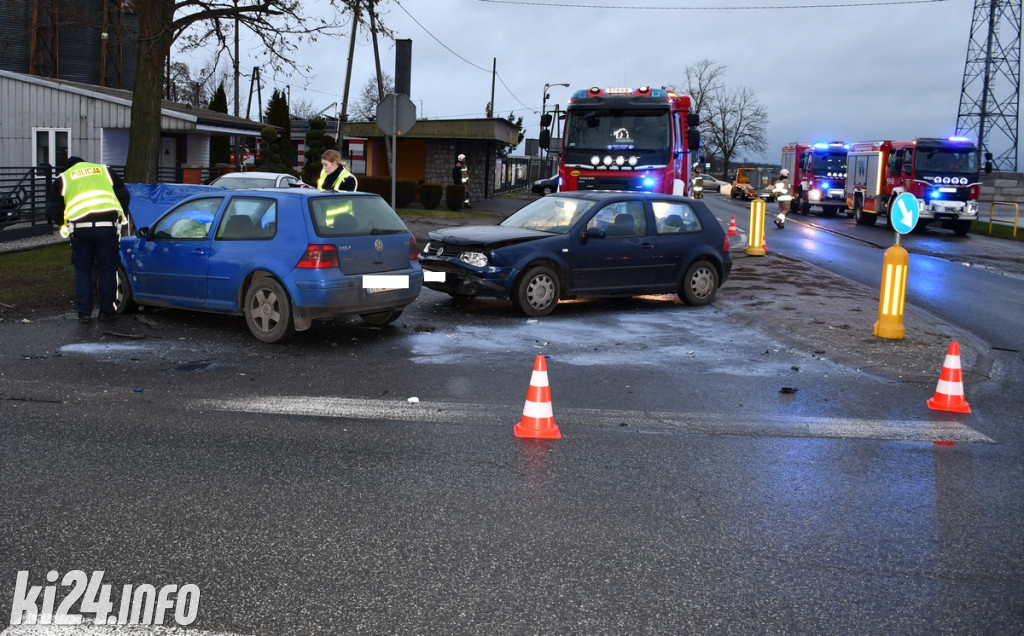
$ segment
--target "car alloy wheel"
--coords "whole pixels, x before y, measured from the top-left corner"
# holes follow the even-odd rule
[[[516,306],[523,314],[533,317],[549,315],[554,309],[558,301],[560,287],[556,274],[547,266],[536,266],[527,270],[518,281],[513,299]]]
[[[697,306],[707,305],[713,301],[718,287],[718,274],[714,266],[706,260],[699,260],[691,265],[684,276],[679,295],[686,304]]]
[[[244,313],[248,327],[253,335],[262,342],[275,343],[290,337],[294,332],[290,301],[284,288],[274,279],[268,276],[264,276],[253,281],[245,295]]]

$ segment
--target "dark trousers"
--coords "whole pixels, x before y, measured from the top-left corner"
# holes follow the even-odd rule
[[[99,311],[106,314],[113,314],[116,286],[116,270],[119,260],[119,236],[114,227],[76,228],[71,237],[71,258],[75,271],[75,286],[78,315],[91,315],[94,305],[94,284],[99,290]],[[94,270],[98,276],[94,282]]]

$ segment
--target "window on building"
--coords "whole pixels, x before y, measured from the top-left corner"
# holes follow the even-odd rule
[[[59,168],[63,167],[69,155],[70,129],[50,128],[33,128],[33,135],[35,142],[33,150],[33,166],[40,166],[47,165]]]

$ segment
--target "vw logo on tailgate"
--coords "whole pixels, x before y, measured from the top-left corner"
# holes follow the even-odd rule
[[[382,240],[378,239],[376,239],[374,243],[374,247],[376,251],[381,252],[383,251],[383,244]]]

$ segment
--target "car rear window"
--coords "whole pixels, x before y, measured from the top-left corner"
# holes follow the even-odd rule
[[[652,205],[656,221],[657,234],[695,233],[702,231],[702,225],[697,215],[689,205],[684,203],[671,201],[653,201]]]
[[[354,196],[341,194],[336,196],[310,198],[309,205],[315,231],[318,236],[327,238],[341,236],[399,233],[409,232],[401,219],[380,196]]]
[[[217,240],[248,240],[273,238],[276,232],[277,222],[277,200],[272,198],[252,197],[233,197],[229,203],[216,234]]]

